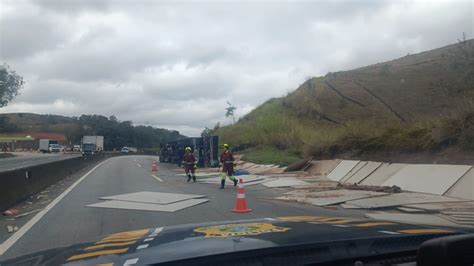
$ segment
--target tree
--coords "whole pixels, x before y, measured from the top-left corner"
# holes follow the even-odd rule
[[[235,119],[234,112],[237,108],[234,106],[228,101],[227,100],[228,107],[226,107],[226,117],[232,117],[234,123],[235,123]]]
[[[217,122],[214,127],[213,130],[215,131],[220,128],[220,122]]]
[[[0,107],[6,106],[13,98],[19,94],[19,90],[23,87],[24,82],[22,77],[18,75],[15,71],[11,70],[7,64],[0,65]]]
[[[212,131],[210,128],[206,127],[205,128],[202,132],[201,135],[201,137],[207,137],[211,135]]]
[[[466,42],[466,38],[467,36],[465,32],[462,32],[462,40],[458,38],[458,42],[460,43],[464,43],[463,44]]]

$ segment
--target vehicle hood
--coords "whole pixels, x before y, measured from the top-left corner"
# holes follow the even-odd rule
[[[141,264],[163,263],[168,262],[222,254],[235,253],[276,248],[283,248],[316,244],[322,247],[327,247],[326,254],[330,254],[330,247],[340,243],[351,246],[357,252],[359,242],[364,244],[360,251],[381,254],[388,252],[415,250],[426,240],[442,236],[465,233],[456,229],[435,228],[372,220],[359,220],[314,216],[286,216],[281,217],[239,221],[185,225],[144,229],[118,233],[100,237],[93,241],[55,249],[43,251],[6,261],[0,265],[58,265],[105,264],[122,265],[127,262]],[[370,243],[370,248],[365,247]]]

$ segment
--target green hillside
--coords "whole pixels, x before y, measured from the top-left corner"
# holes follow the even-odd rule
[[[285,154],[293,156],[294,160],[307,156],[318,156],[331,157],[341,153],[357,154],[375,151],[392,151],[411,152],[441,149],[457,145],[467,149],[474,148],[474,126],[474,110],[472,102],[474,93],[474,40],[468,41],[382,63],[347,71],[329,73],[323,77],[311,78],[285,97],[272,99],[257,108],[233,125],[217,129],[214,133],[250,157],[269,149],[274,150],[274,154]],[[274,163],[285,163],[271,156],[263,155],[256,159]]]

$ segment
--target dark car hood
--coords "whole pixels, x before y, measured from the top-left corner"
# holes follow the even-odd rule
[[[424,241],[437,237],[465,233],[454,229],[446,229],[371,220],[349,220],[341,218],[310,216],[288,216],[282,217],[240,221],[161,227],[118,233],[99,238],[95,241],[35,253],[0,263],[0,265],[48,265],[69,264],[73,265],[82,264],[104,264],[123,265],[126,261],[141,264],[162,263],[188,259],[213,256],[221,254],[238,254],[258,250],[286,249],[299,246],[314,245],[320,247],[321,259],[333,260],[335,256],[344,256],[344,252],[332,252],[331,249],[338,248],[346,249],[349,253],[362,256],[416,250]]]

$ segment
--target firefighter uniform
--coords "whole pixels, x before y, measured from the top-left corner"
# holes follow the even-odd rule
[[[225,185],[226,176],[227,177],[234,182],[234,186],[238,185],[237,184],[237,180],[233,175],[234,169],[234,158],[231,151],[229,149],[229,145],[227,144],[223,144],[224,150],[220,157],[220,162],[222,166],[221,179],[221,187],[219,188],[223,189]]]
[[[196,181],[195,170],[196,160],[194,156],[191,152],[191,148],[187,146],[186,151],[186,152],[183,157],[183,163],[186,175],[188,176],[188,178],[187,182],[190,182],[191,178],[192,178],[195,183]]]

